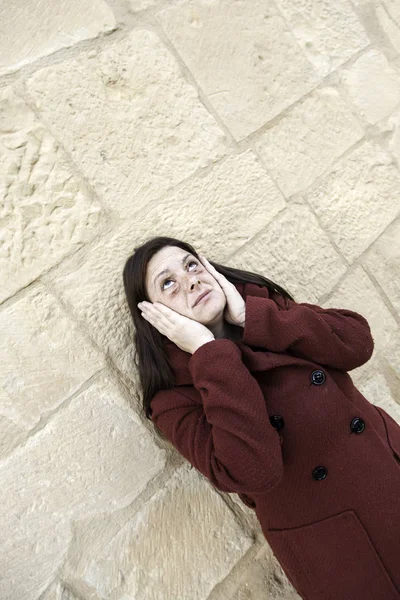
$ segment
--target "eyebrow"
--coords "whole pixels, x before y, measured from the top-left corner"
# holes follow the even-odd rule
[[[159,273],[155,278],[153,281],[155,285],[156,280],[162,275],[168,273],[170,273],[170,269],[165,269]],[[189,253],[185,255],[182,260],[181,263],[184,264],[188,257],[191,256],[191,253]]]

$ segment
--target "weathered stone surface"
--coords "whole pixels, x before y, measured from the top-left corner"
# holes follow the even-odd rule
[[[383,290],[400,317],[400,249],[399,245],[400,235],[400,222],[398,219],[393,222],[375,242],[364,256],[362,262],[368,267]],[[399,191],[394,197],[395,203],[400,211]]]
[[[374,49],[371,49],[360,57],[349,67],[342,70],[340,77],[349,96],[361,115],[371,124],[375,123],[392,112],[400,102],[400,73],[391,66],[389,64],[384,54]],[[371,78],[374,82],[374,85],[370,85]],[[382,95],[382,89],[386,91]]]
[[[397,393],[394,394],[394,397],[400,405],[400,338],[399,329],[395,327],[392,331],[389,337],[386,345],[382,353],[387,363],[390,367],[397,377]]]
[[[237,139],[242,139],[275,117],[282,111],[312,89],[320,80],[320,76],[315,72],[310,63],[299,50],[297,42],[274,4],[258,0],[250,2],[225,0],[214,2],[199,0],[188,0],[157,12],[157,17],[166,33],[182,57],[214,108]]]
[[[130,504],[164,465],[164,451],[157,449],[152,440],[109,377],[102,377],[57,413],[47,426],[0,464],[0,518],[1,524],[0,563],[2,567],[0,583],[0,597],[5,600],[32,600],[47,588],[64,559],[71,539],[71,527],[74,522],[89,515],[104,512],[112,512]]]
[[[372,403],[384,409],[394,420],[400,424],[400,405],[395,400],[385,379],[384,375],[376,371],[372,376],[362,382],[359,383],[358,388],[363,395]]]
[[[116,24],[111,8],[101,0],[93,0],[82,2],[57,2],[53,0],[49,0],[34,2],[21,2],[17,3],[6,0],[0,0],[0,12],[1,16],[0,27],[0,75],[16,70],[22,66],[39,58],[50,54],[64,47],[69,47],[82,40],[95,37],[104,32],[110,31],[115,28]]]
[[[400,5],[398,0],[382,0],[378,3],[376,3],[375,8],[377,21],[391,43],[394,49],[400,54]]]
[[[79,168],[107,205],[122,217],[140,213],[151,199],[162,197],[167,189],[187,178],[198,169],[205,167],[224,155],[228,149],[225,134],[199,101],[196,89],[185,80],[174,58],[154,33],[146,30],[135,30],[122,41],[110,45],[97,55],[84,53],[76,58],[39,71],[26,82],[38,110],[50,125],[53,132],[72,156]]]
[[[274,125],[262,134],[255,143],[255,147],[264,160],[269,171],[277,182],[280,188],[286,196],[305,189],[319,176],[333,164],[335,160],[364,135],[363,130],[341,98],[337,90],[331,87],[326,87],[315,91],[302,102],[297,105]]]
[[[239,586],[234,594],[228,600],[302,600],[290,583],[276,558],[267,543],[258,554],[254,561],[242,576]]]
[[[323,181],[308,191],[306,198],[315,211],[323,228],[331,234],[332,238],[349,263],[353,262],[384,230],[399,213],[399,205],[398,198],[400,186],[400,175],[392,158],[375,143],[367,142],[345,158],[338,161]]]
[[[277,4],[287,21],[289,26],[306,56],[320,76],[325,76],[348,60],[353,55],[371,43],[349,0],[336,0],[332,3],[328,0],[304,0],[300,2],[293,2],[293,0],[277,0]]]
[[[0,312],[0,335],[2,342],[0,349],[0,365],[1,411],[5,427],[5,437],[1,428],[0,457],[8,454],[19,440],[19,434],[27,432],[39,423],[40,419],[60,405],[97,371],[104,366],[104,359],[86,339],[78,327],[61,308],[55,299],[40,286],[38,288]],[[17,435],[16,441],[9,435],[14,431]]]
[[[10,88],[0,91],[0,302],[7,298],[82,245],[92,239],[100,225],[100,206],[89,197],[81,182],[73,173],[64,152],[44,128],[32,111]]]
[[[166,3],[167,0],[129,0],[129,4],[130,10],[134,13],[151,8],[152,8],[157,5],[161,5]]]
[[[242,250],[236,253],[234,260],[230,260],[230,266],[262,274],[288,290],[297,302],[309,302],[318,304],[318,298],[330,290],[345,272],[346,268],[343,261],[332,246],[326,234],[320,227],[314,215],[307,206],[299,202],[291,205],[283,211],[258,235],[256,240]]]
[[[388,151],[396,158],[398,166],[400,163],[400,107],[389,116],[389,117],[378,124],[377,128],[381,134],[381,138],[384,142]],[[400,207],[400,203],[397,196],[393,199]]]
[[[177,218],[182,227],[177,236],[189,241],[200,252],[221,262],[266,226],[285,207],[285,201],[274,183],[250,150],[238,156],[228,158],[213,168],[206,176],[194,178],[179,190],[171,194],[151,210],[144,210],[141,219],[128,221],[125,227],[114,234],[110,239],[102,240],[83,259],[75,257],[59,271],[53,283],[56,290],[69,305],[78,319],[87,326],[90,333],[100,346],[113,356],[119,367],[132,378],[133,358],[131,354],[133,330],[125,299],[122,278],[122,269],[127,259],[133,252],[135,247],[150,237],[176,231]]]
[[[77,596],[61,582],[55,582],[45,591],[43,595],[40,596],[39,600],[82,600]]]
[[[205,478],[199,476],[196,470],[183,465],[168,481],[164,488],[158,491],[97,556],[87,557],[86,566],[81,575],[83,580],[94,589],[100,598],[134,598],[138,600],[174,600],[179,599],[204,600],[218,583],[228,575],[230,571],[252,545],[252,538],[246,535],[227,506]]]

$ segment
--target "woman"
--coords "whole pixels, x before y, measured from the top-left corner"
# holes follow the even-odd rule
[[[245,504],[254,509],[268,543],[296,591],[306,600],[400,600],[400,426],[381,408],[370,403],[354,385],[348,372],[369,361],[375,346],[367,320],[358,313],[345,309],[326,309],[307,303],[297,304],[287,291],[262,276],[212,263],[199,256],[190,244],[168,237],[156,237],[143,245],[127,260],[123,274],[125,292],[136,330],[135,338],[145,414],[181,454],[219,490],[238,494]]]

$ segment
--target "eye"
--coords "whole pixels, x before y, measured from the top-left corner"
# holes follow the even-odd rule
[[[170,279],[166,279],[162,282],[161,287],[161,289],[164,290],[164,284],[169,281],[173,281]],[[187,265],[188,267],[191,264],[195,264],[197,267],[198,263],[195,261],[192,260],[188,262]],[[170,288],[165,288],[168,289]]]

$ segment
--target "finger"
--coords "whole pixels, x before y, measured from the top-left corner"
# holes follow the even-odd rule
[[[142,308],[144,315],[159,331],[165,335],[167,330],[174,322],[174,311],[165,305],[156,301],[155,303],[146,303]]]
[[[203,264],[210,273],[218,280],[221,276],[219,272],[210,264],[204,256],[200,255],[200,258]]]
[[[226,290],[231,287],[233,286],[234,287],[232,283],[227,280],[225,276],[218,272],[207,260],[204,256],[200,255],[200,259],[204,260],[204,264],[209,271],[211,273],[221,286],[223,288]]]
[[[156,329],[162,334],[165,335],[165,328],[158,318],[156,317],[156,313],[151,314],[151,311],[147,311],[147,313],[142,313],[142,317],[147,321]]]
[[[214,268],[205,257],[201,255],[202,262],[203,260],[206,267],[212,274],[216,279],[225,280],[225,277]]]

